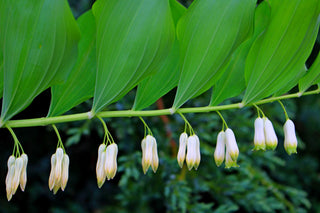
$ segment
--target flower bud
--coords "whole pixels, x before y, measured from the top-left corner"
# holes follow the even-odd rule
[[[255,146],[253,150],[265,150],[266,146],[265,142],[264,127],[264,122],[262,118],[259,117],[255,119],[254,126],[254,131],[255,129],[254,138],[254,144]]]
[[[55,172],[55,182],[59,182],[59,181],[61,178],[61,171],[63,156],[64,153],[62,148],[58,147],[60,148],[57,148],[56,153],[56,157]]]
[[[62,167],[61,184],[61,189],[63,192],[67,184],[69,171],[69,158],[67,154],[64,154],[63,156]]]
[[[152,160],[151,167],[154,173],[156,172],[159,164],[159,161],[157,149],[157,143],[155,138],[153,136],[152,139]]]
[[[191,170],[194,166],[196,162],[197,158],[197,142],[195,137],[194,136],[190,136],[188,137],[187,146],[187,150],[186,161],[188,169]]]
[[[7,164],[8,168],[8,172],[6,178],[6,189],[7,197],[8,201],[10,201],[12,197],[13,183],[15,167],[15,163],[16,159],[13,155],[11,155],[8,160]]]
[[[55,170],[56,158],[56,154],[53,154],[51,157],[51,169],[49,178],[49,182],[48,183],[50,191],[52,190],[55,184]]]
[[[108,145],[106,151],[106,160],[104,166],[105,172],[108,180],[113,179],[116,173],[117,169],[117,160],[118,148],[117,144],[113,143],[113,144]]]
[[[225,155],[225,133],[224,131],[220,131],[217,137],[216,150],[215,148],[214,156],[215,162],[217,166],[219,166],[223,163]]]
[[[293,153],[297,153],[297,140],[295,132],[295,127],[293,122],[289,119],[285,122],[283,129],[284,127],[284,145],[286,152],[290,155]]]
[[[264,128],[265,140],[266,148],[269,149],[273,150],[277,147],[278,141],[274,128],[271,121],[269,119],[265,117],[264,120]]]
[[[21,172],[24,164],[24,161],[21,156],[16,159],[15,164],[14,175],[12,185],[13,183],[12,194],[14,195],[19,185],[20,181]]]
[[[106,157],[106,151],[103,151],[101,154],[100,160],[97,164],[96,174],[97,176],[97,183],[99,188],[101,188],[105,181],[106,177],[104,166],[105,161]]]
[[[180,136],[179,141],[179,148],[177,156],[177,160],[180,167],[181,167],[182,169],[183,165],[185,158],[186,152],[186,148],[188,137],[187,133],[183,132]]]
[[[194,166],[195,170],[197,170],[199,166],[201,158],[200,147],[200,141],[197,135],[194,135],[194,137],[196,141],[196,158]]]
[[[23,160],[23,166],[20,177],[20,187],[23,192],[25,189],[26,184],[27,180],[27,169],[28,157],[24,152],[21,156],[21,157]]]
[[[233,161],[236,161],[239,155],[239,150],[236,141],[235,136],[232,130],[228,128],[225,132],[226,140],[226,146],[229,154]]]

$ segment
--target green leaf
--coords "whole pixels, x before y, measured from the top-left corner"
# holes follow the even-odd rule
[[[153,75],[145,79],[139,84],[135,100],[133,107],[133,110],[139,110],[143,109],[147,107],[156,101],[172,89],[177,86],[180,75],[179,62],[179,44],[176,39],[169,54],[165,60],[163,61],[162,65],[157,72]],[[176,25],[181,16],[186,12],[186,8],[179,3],[175,0],[170,0],[171,11],[175,25]]]
[[[256,8],[255,14],[254,33],[252,37],[246,41],[241,44],[235,51],[232,56],[228,64],[225,68],[221,77],[217,82],[214,87],[210,104],[212,106],[216,105],[220,103],[224,100],[238,95],[245,90],[246,87],[244,74],[245,66],[245,61],[249,51],[253,43],[257,37],[261,35],[266,28],[269,22],[270,18],[270,7],[267,2],[263,2]]]
[[[5,21],[8,26],[5,31],[4,50],[3,58],[4,64],[4,83],[3,102],[1,116],[2,122],[5,122],[29,105],[36,96],[44,90],[53,85],[64,81],[75,61],[77,54],[77,43],[79,39],[79,30],[66,0],[31,0],[27,1],[21,0],[16,0],[6,4],[5,13]]]
[[[49,111],[48,116],[56,116],[64,113],[75,106],[87,100],[93,96],[94,91],[96,68],[96,37],[95,22],[94,17],[91,10],[90,10],[78,18],[77,22],[79,26],[81,34],[81,38],[78,46],[79,52],[77,60],[69,76],[68,80],[64,84],[58,85],[53,86],[51,90],[52,94],[51,103]]]
[[[316,59],[310,68],[307,73],[299,82],[299,91],[302,93],[306,91],[309,87],[315,84],[320,83],[320,55],[318,52],[318,55]]]
[[[96,19],[97,29],[97,72],[93,106],[92,109],[93,113],[100,111],[107,105],[118,100],[134,87],[142,80],[146,77],[151,75],[154,71],[159,69],[160,62],[162,62],[170,51],[174,38],[174,27],[168,0],[137,0],[133,1],[119,0],[100,1],[95,3],[92,9]]]
[[[187,9],[176,0],[169,0],[170,5],[171,9],[172,16],[174,23],[175,26],[177,26],[177,24],[181,17],[187,10]]]
[[[242,1],[234,0],[227,1],[219,0],[202,0],[200,1],[194,1],[186,13],[181,19],[178,24],[177,33],[180,44],[180,52],[182,57],[181,72],[181,76],[179,81],[177,93],[174,101],[173,108],[178,108],[189,99],[201,94],[210,88],[222,74],[223,68],[229,60],[234,50],[245,40],[252,34],[254,10],[256,5],[256,0],[246,0]]]
[[[245,72],[247,83],[247,87],[243,102],[245,104],[260,100],[278,91],[290,89],[296,81],[296,76],[302,74],[304,65],[312,49],[314,42],[316,30],[318,26],[319,6],[319,1],[315,0],[306,1],[296,0],[284,0],[282,1],[270,1],[271,9],[271,21],[263,36],[259,37],[255,42],[249,52],[246,62]]]
[[[6,1],[5,2],[1,2],[0,9],[0,44],[0,98],[2,97],[3,93],[3,59],[4,37],[4,33],[6,30],[6,25],[7,23],[5,21],[5,7],[6,9],[5,3],[9,3]]]

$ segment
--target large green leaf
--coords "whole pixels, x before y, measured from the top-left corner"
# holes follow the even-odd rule
[[[172,89],[177,86],[180,75],[179,62],[179,44],[177,40],[175,40],[174,44],[169,54],[157,72],[153,75],[145,79],[139,84],[135,100],[133,107],[133,110],[139,110],[143,109],[147,107],[156,101]],[[187,9],[175,0],[170,0],[170,3],[172,15],[175,25],[176,26],[179,19],[185,12]]]
[[[3,102],[1,116],[2,122],[6,121],[29,105],[38,94],[52,85],[63,82],[66,78],[77,56],[77,45],[80,35],[79,30],[66,0],[27,0],[17,0],[13,1],[5,0],[11,3],[6,4],[5,13],[5,21],[9,27],[7,27],[5,32],[3,61],[4,59],[4,83]]]
[[[125,0],[110,0],[106,1],[98,0],[93,7],[93,12],[96,18],[97,30],[97,71],[93,105],[92,112],[95,113],[103,109],[103,107],[121,98],[142,80],[153,72],[159,69],[160,63],[165,59],[171,48],[174,38],[174,27],[168,0],[133,0],[129,1]]]
[[[245,61],[252,44],[258,36],[260,36],[268,25],[270,17],[270,5],[266,2],[262,2],[256,9],[255,14],[254,33],[252,37],[246,41],[241,44],[235,51],[232,56],[228,64],[225,68],[221,77],[214,86],[214,87],[210,104],[212,106],[216,105],[220,103],[224,100],[238,95],[245,90],[246,85],[245,82],[244,72],[245,68]]]
[[[77,60],[70,74],[66,83],[60,85],[56,85],[52,87],[52,94],[51,103],[49,111],[48,116],[56,116],[61,114],[67,111],[73,107],[87,100],[93,96],[94,91],[96,68],[96,39],[95,22],[94,17],[91,10],[90,10],[78,18],[77,22],[79,26],[81,34],[81,38],[78,46],[79,52]]]
[[[302,93],[306,91],[309,87],[315,84],[320,83],[320,55],[318,52],[318,55],[316,59],[310,68],[307,73],[299,82],[299,91]]]
[[[3,50],[4,44],[4,33],[7,26],[6,27],[5,16],[5,3],[9,3],[6,1],[0,3],[0,98],[2,97],[3,93],[3,56],[4,48]]]
[[[245,74],[247,83],[247,87],[243,102],[245,104],[259,100],[273,94],[278,91],[283,91],[289,89],[296,81],[296,76],[303,72],[304,64],[312,49],[316,31],[318,25],[317,21],[319,16],[319,0],[313,0],[308,1],[298,0],[284,0],[282,1],[274,0],[270,1],[271,9],[271,21],[263,36],[259,37],[254,43],[248,55],[246,62]]]
[[[182,57],[181,72],[181,76],[179,81],[177,93],[174,101],[173,108],[177,109],[189,99],[198,95],[209,89],[216,81],[221,74],[224,67],[230,58],[233,51],[245,40],[251,35],[253,26],[254,12],[256,4],[256,0],[245,0],[241,1],[237,0],[200,0],[194,1],[186,13],[181,19],[178,24],[177,33],[180,44],[180,50]]]

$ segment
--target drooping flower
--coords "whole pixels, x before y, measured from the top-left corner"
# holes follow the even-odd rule
[[[235,136],[232,130],[228,128],[227,128],[225,132],[226,140],[227,154],[228,152],[230,156],[233,161],[237,161],[237,159],[239,155],[239,151],[235,137]],[[227,161],[227,156],[226,159]]]
[[[190,170],[193,168],[197,169],[200,163],[201,158],[200,153],[200,143],[199,138],[195,135],[193,135],[188,137],[187,146],[187,150],[186,161],[188,169]]]
[[[255,119],[254,126],[254,131],[255,129],[254,136],[254,146],[255,146],[253,150],[265,150],[266,146],[265,141],[264,126],[264,122],[262,118],[259,117]]]
[[[177,156],[177,160],[180,167],[181,167],[182,169],[183,165],[185,159],[186,153],[186,149],[188,137],[187,133],[183,132],[180,136],[179,141],[179,148]]]
[[[201,159],[200,146],[200,141],[197,135],[194,135],[196,142],[196,158],[194,166],[195,170],[197,170],[200,164]]]
[[[63,156],[62,167],[61,184],[61,190],[64,191],[65,187],[66,187],[69,175],[69,158],[67,154],[64,154]]]
[[[290,155],[294,153],[297,153],[297,138],[295,132],[295,127],[293,122],[291,121],[293,120],[288,119],[285,123],[283,128],[284,130],[284,147],[287,153]]]
[[[156,140],[153,136],[149,135],[148,135],[142,140],[141,144],[142,152],[142,168],[145,175],[151,165],[153,171],[156,172],[159,162],[157,150],[157,145]]]
[[[224,131],[220,131],[217,137],[216,150],[215,148],[214,157],[215,162],[218,167],[223,163],[225,156],[225,133]]]
[[[8,172],[6,178],[6,189],[7,197],[8,201],[10,201],[12,197],[13,193],[12,194],[13,188],[13,181],[14,177],[15,165],[16,158],[12,155],[11,155],[8,160],[7,163],[8,168]]]
[[[48,183],[50,191],[52,190],[55,195],[60,188],[63,192],[67,184],[68,178],[69,163],[69,159],[68,154],[64,153],[63,149],[59,147],[56,151],[51,157],[51,169]]]
[[[16,157],[15,164],[13,180],[12,185],[13,183],[12,190],[12,195],[14,195],[20,183],[20,178],[24,164],[24,161],[22,157],[21,156],[17,158]]]
[[[113,143],[109,145],[108,145],[105,152],[106,152],[106,157],[104,167],[105,173],[107,177],[108,180],[113,179],[116,173],[117,169],[117,160],[118,148],[117,144]]]
[[[98,149],[98,157],[96,166],[96,170],[97,182],[99,188],[101,188],[105,181],[106,177],[104,166],[105,158],[106,158],[106,154],[105,149],[106,151],[106,146],[105,144],[101,144]]]
[[[23,192],[25,190],[25,188],[27,181],[27,169],[28,157],[24,152],[21,156],[21,157],[23,160],[23,165],[20,177],[20,187]]]
[[[264,130],[265,140],[266,148],[269,149],[273,150],[277,147],[278,141],[278,139],[275,132],[274,128],[271,121],[268,118],[264,117]]]

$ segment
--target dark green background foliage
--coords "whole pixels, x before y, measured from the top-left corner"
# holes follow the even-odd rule
[[[144,176],[141,166],[140,142],[143,136],[143,126],[137,118],[118,118],[106,119],[107,124],[119,147],[118,170],[115,179],[106,182],[101,189],[97,188],[95,173],[98,146],[102,142],[103,130],[101,124],[96,120],[61,124],[57,126],[61,132],[70,160],[70,172],[69,181],[65,192],[60,192],[54,197],[47,186],[50,168],[50,157],[55,151],[57,140],[51,127],[24,128],[15,130],[29,158],[27,187],[24,193],[19,190],[10,202],[6,200],[4,183],[7,170],[6,162],[12,150],[13,141],[7,130],[0,129],[1,138],[0,161],[0,212],[50,212],[54,213],[75,212],[79,213],[94,212],[198,212],[320,212],[320,205],[317,199],[320,195],[319,155],[320,147],[318,140],[320,132],[320,99],[316,96],[283,101],[291,118],[295,121],[299,143],[298,154],[289,156],[284,152],[282,124],[286,121],[279,103],[266,104],[262,106],[263,111],[274,124],[279,140],[279,145],[275,151],[253,152],[253,124],[257,112],[252,108],[225,111],[222,112],[230,128],[234,130],[240,150],[239,168],[229,170],[215,167],[213,155],[217,134],[221,128],[221,122],[216,113],[190,114],[186,115],[201,141],[202,160],[198,171],[188,171],[186,167],[180,169],[176,160],[178,138],[184,127],[183,120],[177,115],[164,117],[155,117],[145,118],[157,139],[160,165],[156,175],[150,171]],[[50,92],[46,91],[36,98],[34,102],[24,111],[14,118],[18,119],[46,116],[50,100]],[[135,91],[131,91],[123,100],[109,106],[107,110],[116,110],[129,109],[133,104]],[[83,0],[71,0],[70,4],[76,18],[90,7],[93,1]],[[210,91],[189,102],[184,106],[205,106],[210,98]],[[87,112],[92,107],[92,100],[88,100],[68,113]],[[175,94],[174,90],[161,99],[166,107],[171,106]],[[317,44],[309,60],[311,64],[318,50]],[[184,5],[189,5],[192,1],[184,1]],[[225,103],[230,103],[236,100],[230,100]],[[157,109],[154,104],[151,109]],[[164,122],[167,117],[170,122]]]

